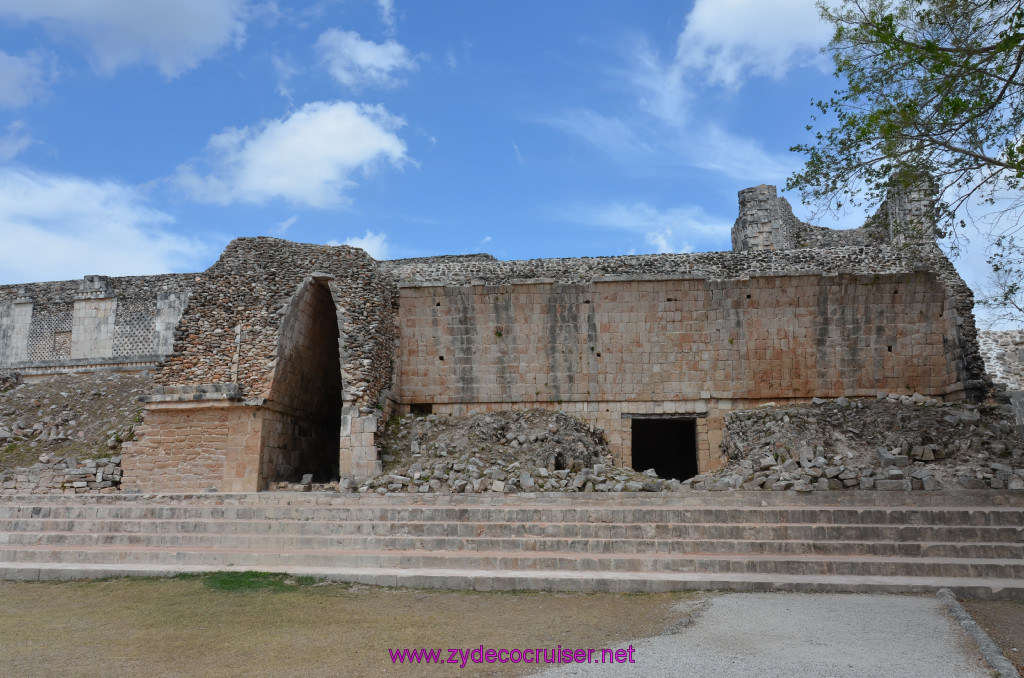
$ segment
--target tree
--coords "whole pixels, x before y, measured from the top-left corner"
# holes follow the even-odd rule
[[[849,205],[880,204],[892,188],[910,188],[925,176],[932,177],[937,194],[938,224],[949,236],[962,236],[971,206],[983,205],[991,220],[993,242],[1019,228],[1019,217],[1024,201],[1021,190],[1024,180],[1024,0],[838,0],[818,5],[821,16],[835,27],[834,37],[825,50],[834,60],[835,74],[846,85],[831,98],[814,102],[818,112],[812,119],[834,121],[833,127],[816,131],[814,144],[801,144],[790,149],[806,155],[805,166],[787,180],[787,189],[799,189],[805,202],[834,211]]]

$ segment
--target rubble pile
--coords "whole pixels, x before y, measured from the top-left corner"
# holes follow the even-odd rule
[[[53,457],[45,453],[39,456],[38,462],[27,468],[20,468],[5,472],[0,472],[0,494],[7,495],[42,494],[55,494],[114,493],[120,491],[122,473],[120,456],[81,460],[71,457]]]
[[[390,423],[382,446],[383,474],[375,478],[342,477],[339,488],[345,491],[374,492],[450,492],[454,493],[555,491],[560,492],[657,491],[679,487],[680,482],[660,480],[653,471],[642,473],[612,465],[603,429],[557,412],[541,410],[477,414],[461,417],[436,415],[396,418]]]
[[[135,427],[142,419],[142,407],[136,398],[151,391],[153,382],[151,373],[95,372],[69,375],[57,375],[29,383],[22,383],[6,392],[0,393],[0,472],[35,465],[41,454],[46,453],[50,458],[67,457],[77,460],[93,459],[117,454],[123,442],[133,439]]]
[[[800,491],[858,489],[890,490],[983,489],[1024,489],[1024,441],[1008,405],[944,403],[917,394],[910,396],[892,394],[869,400],[840,398],[833,400],[814,399],[810,405],[772,406],[730,413],[726,418],[726,431],[722,447],[729,461],[724,469],[690,479],[684,484],[699,490],[791,490]]]

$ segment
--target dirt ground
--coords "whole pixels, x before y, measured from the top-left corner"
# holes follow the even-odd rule
[[[1024,676],[1024,601],[980,601],[962,600],[961,603],[976,621],[1002,650],[1004,654],[1020,673]]]
[[[680,620],[670,606],[691,594],[633,595],[593,594],[482,593],[372,588],[325,584],[288,586],[269,590],[212,590],[200,579],[183,580],[114,580],[98,582],[0,582],[0,665],[3,675],[27,678],[43,676],[281,676],[516,676],[541,668],[532,664],[471,664],[467,666],[393,665],[388,648],[445,648],[453,647],[518,648],[604,648],[639,636],[656,635]]]

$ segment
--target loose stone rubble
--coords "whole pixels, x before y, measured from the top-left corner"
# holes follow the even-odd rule
[[[793,490],[798,491],[860,489],[887,490],[985,489],[1024,490],[1024,437],[1014,422],[1011,408],[1005,403],[979,405],[944,403],[916,394],[911,396],[891,394],[874,400],[838,398],[834,400],[815,399],[810,405],[766,406],[755,410],[737,411],[727,416],[723,452],[730,460],[725,468],[690,479],[683,485],[706,490]]]
[[[0,371],[0,393],[4,393],[11,390],[16,387],[21,383],[21,378],[19,374],[14,371]]]
[[[136,399],[151,390],[153,382],[151,373],[97,372],[72,375],[56,375],[32,383],[23,383],[0,395],[0,470],[23,476],[29,467],[33,468],[41,454],[45,453],[53,460],[64,457],[85,461],[118,454],[122,444],[134,438],[135,428],[141,420],[142,405]]]
[[[339,489],[343,491],[392,493],[440,492],[444,493],[515,492],[574,492],[641,491],[650,492],[680,488],[680,481],[659,479],[653,469],[643,473],[612,465],[603,429],[561,413],[537,409],[468,415],[464,417],[435,415],[395,417],[389,422],[382,446],[385,473],[374,478],[343,475],[339,484],[322,485],[279,483],[276,489]]]
[[[0,474],[0,494],[7,495],[40,494],[53,494],[114,493],[120,491],[122,473],[120,456],[81,460],[71,457],[53,457],[45,453],[39,456],[39,462],[27,468],[20,468]]]

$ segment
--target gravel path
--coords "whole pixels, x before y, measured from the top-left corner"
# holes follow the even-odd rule
[[[754,676],[761,678],[839,677],[846,678],[897,676],[901,678],[988,678],[992,675],[972,641],[936,598],[878,595],[776,594],[731,594],[709,598],[704,609],[693,612],[690,620],[662,635],[633,642],[635,663],[614,665],[565,665],[537,674],[546,678],[569,676]]]

